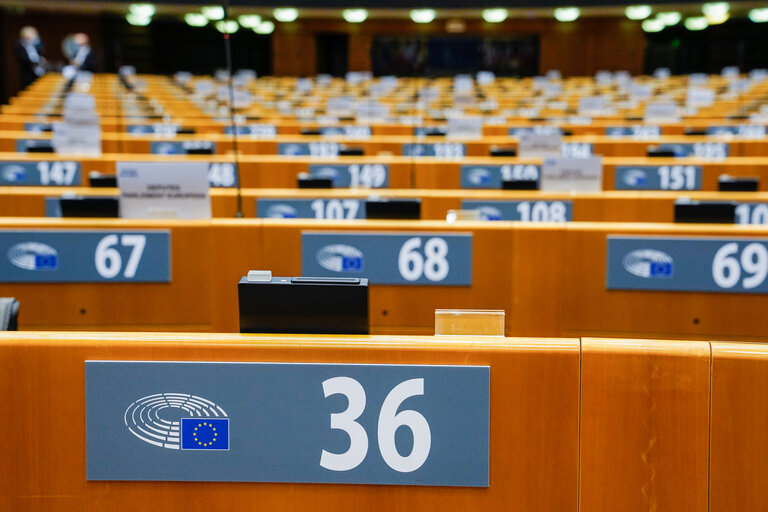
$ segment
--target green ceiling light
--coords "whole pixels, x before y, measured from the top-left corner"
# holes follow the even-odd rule
[[[668,12],[661,12],[657,14],[656,18],[662,21],[665,26],[673,26],[679,23],[682,18],[680,12],[670,11]]]
[[[261,16],[253,14],[245,14],[238,17],[238,21],[240,26],[247,28],[253,29],[257,27],[262,21]]]
[[[232,34],[238,31],[239,27],[237,21],[233,20],[222,20],[216,22],[215,26],[218,31],[224,34]]]
[[[145,3],[138,3],[134,4],[129,4],[129,12],[141,18],[151,18],[156,12],[156,8],[153,4]]]
[[[213,21],[218,20],[222,20],[225,16],[224,8],[220,6],[206,6],[201,9],[202,14],[208,19]]]
[[[255,33],[262,35],[266,35],[271,34],[274,30],[275,26],[272,21],[267,20],[261,22],[258,26],[253,29]]]
[[[561,8],[554,9],[554,15],[555,19],[561,22],[570,22],[574,21],[579,18],[580,14],[580,9],[576,7],[565,7]]]
[[[126,16],[126,20],[130,25],[135,26],[148,26],[151,22],[151,17],[149,16],[146,17],[137,15],[135,13],[129,12]]]
[[[287,23],[295,21],[297,19],[299,14],[298,9],[290,7],[286,7],[284,8],[275,8],[273,11],[273,16],[277,21]]]
[[[650,33],[654,33],[662,31],[665,27],[663,21],[657,18],[647,19],[642,22],[641,26],[644,31]]]
[[[358,8],[351,8],[349,9],[344,9],[342,13],[343,18],[349,23],[360,23],[366,20],[368,16],[368,12],[366,9]]]
[[[486,22],[491,23],[499,23],[505,21],[508,17],[509,13],[507,9],[501,8],[491,8],[482,10],[482,17]]]
[[[424,24],[432,22],[435,18],[436,14],[435,10],[431,9],[414,9],[410,11],[410,17],[413,22],[418,23]]]
[[[625,7],[625,14],[629,20],[643,20],[649,17],[652,13],[652,9],[650,5],[637,5]]]
[[[751,21],[757,23],[764,23],[768,22],[768,8],[756,8],[749,11],[748,16]]]
[[[730,7],[727,2],[715,2],[711,3],[705,3],[702,7],[702,11],[707,20],[710,25],[721,24],[728,20]]]
[[[202,27],[207,25],[209,20],[206,16],[200,13],[187,13],[184,17],[186,24],[193,27]]]
[[[693,31],[698,31],[706,29],[709,25],[707,18],[702,16],[703,17],[692,17],[688,18],[684,21],[684,25],[688,30]]]

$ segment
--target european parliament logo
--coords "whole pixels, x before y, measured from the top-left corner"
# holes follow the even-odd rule
[[[364,256],[360,250],[352,246],[341,244],[333,244],[321,248],[316,255],[316,259],[319,265],[328,270],[335,272],[362,272]]]
[[[209,400],[198,396],[180,393],[160,393],[143,397],[131,403],[124,413],[124,423],[132,435],[149,444],[167,449],[184,450],[212,450],[225,451],[229,450],[229,419],[226,413],[221,407]]]

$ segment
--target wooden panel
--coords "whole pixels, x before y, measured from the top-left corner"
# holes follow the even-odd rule
[[[709,345],[705,342],[672,342],[666,341],[582,339],[580,466],[580,510],[593,512],[676,511],[707,512],[708,456]]]
[[[7,411],[3,429],[14,441],[0,443],[0,510],[112,511],[131,510],[301,510],[379,511],[402,510],[531,510],[575,512],[577,508],[578,408],[579,340],[511,339],[488,341],[393,337],[264,337],[214,334],[186,335],[0,333],[0,388]],[[490,488],[299,484],[140,482],[86,482],[85,475],[84,360],[164,360],[486,365],[491,367]]]
[[[724,343],[712,342],[711,450],[710,511],[715,512],[739,511],[744,512],[756,512],[768,509],[768,442],[765,435],[768,422],[768,401],[765,396],[768,385],[768,345],[762,344]]]

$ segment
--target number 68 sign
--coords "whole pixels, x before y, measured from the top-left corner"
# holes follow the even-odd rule
[[[303,232],[302,237],[302,275],[346,277],[368,277],[373,284],[426,285],[447,285],[468,286],[472,284],[472,234],[422,233],[371,233],[367,232],[323,233]]]

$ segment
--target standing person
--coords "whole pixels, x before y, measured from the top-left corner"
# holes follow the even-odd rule
[[[88,35],[84,33],[79,33],[74,35],[73,40],[77,47],[77,51],[71,61],[71,64],[75,66],[80,70],[94,72],[94,61],[91,49]]]
[[[45,61],[41,54],[42,49],[38,32],[33,26],[24,26],[20,32],[20,38],[17,45],[17,57],[20,69],[22,90],[24,89],[45,73],[44,65]]]

